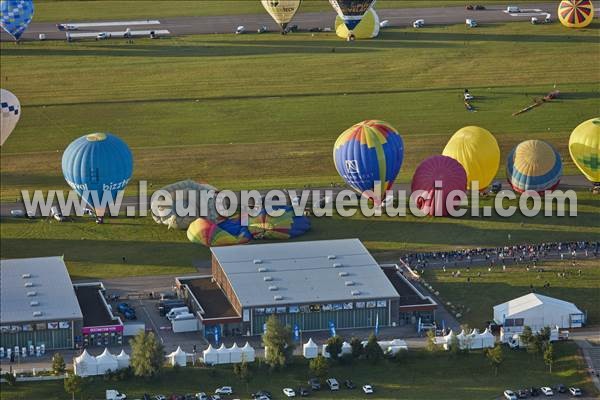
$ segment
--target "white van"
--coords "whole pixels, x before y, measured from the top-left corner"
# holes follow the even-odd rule
[[[520,13],[521,11],[519,7],[517,6],[508,6],[506,10],[507,13]]]
[[[106,390],[106,400],[122,400],[127,399],[127,396],[125,394],[121,393],[120,393],[116,390]]]
[[[171,309],[166,315],[166,316],[169,320],[173,320],[177,315],[181,314],[185,314],[189,313],[189,309],[186,305],[185,307],[179,307]]]
[[[331,391],[335,391],[339,390],[339,385],[338,381],[334,378],[328,378],[326,382],[328,386]]]

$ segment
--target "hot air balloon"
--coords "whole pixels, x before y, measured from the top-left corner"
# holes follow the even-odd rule
[[[201,244],[208,247],[215,246],[221,246],[241,244],[249,242],[252,237],[249,233],[246,227],[242,227],[239,217],[234,217],[223,220],[218,223],[209,220],[205,218],[200,217],[190,224],[187,230],[187,237],[191,242]]]
[[[261,0],[263,6],[275,21],[281,28],[283,32],[289,23],[293,18],[300,6],[302,0]]]
[[[110,133],[93,133],[81,137],[73,141],[66,149],[62,158],[62,169],[65,180],[95,211],[99,219],[97,222],[101,222],[110,195],[115,202],[118,192],[125,189],[132,175],[133,169],[133,158],[130,149],[122,139]],[[101,202],[104,196],[106,201]]]
[[[378,36],[380,29],[380,23],[378,15],[373,8],[370,8],[358,25],[354,29],[352,32],[356,39],[369,39]],[[335,22],[335,30],[338,37],[345,39],[349,36],[351,32],[349,31],[341,17],[337,16]]]
[[[593,118],[582,123],[575,128],[570,137],[569,142],[569,150],[571,157],[576,165],[588,180],[600,186],[600,118]]]
[[[153,213],[152,216],[156,223],[167,225],[171,229],[187,229],[191,223],[199,217],[203,217],[212,222],[216,222],[219,218],[217,213],[215,200],[218,190],[214,187],[210,185],[189,180],[184,180],[166,186],[160,189],[169,193],[174,203],[169,209],[171,210],[167,213],[163,206],[158,205],[163,199],[156,198],[154,203],[151,204],[151,210],[159,210],[159,216]],[[178,215],[175,202],[180,202],[180,209],[185,210],[192,207],[188,216],[182,215]],[[195,205],[195,208],[190,204],[192,201]],[[216,194],[209,194],[212,190]]]
[[[377,120],[366,120],[351,127],[340,135],[334,144],[333,157],[337,171],[347,184],[360,193],[367,196],[375,196],[375,203],[377,204],[385,200],[385,192],[391,188],[400,170],[402,164],[404,151],[402,138],[394,128],[386,122]],[[375,185],[377,181],[381,182],[379,190],[375,193]]]
[[[354,30],[370,7],[375,3],[375,0],[328,0],[344,23],[350,33]]]
[[[493,135],[485,129],[475,126],[467,126],[456,132],[451,138],[445,147],[442,154],[453,158],[461,163],[467,174],[467,182],[468,188],[471,188],[473,182],[478,181],[480,190],[484,189],[491,184],[498,170],[500,161],[500,150],[497,142]]]
[[[21,36],[27,28],[32,19],[34,11],[33,0],[0,0],[0,12],[1,16],[0,20],[0,24],[4,30],[8,33],[17,41],[19,40]]]
[[[11,134],[18,122],[21,114],[21,106],[16,96],[8,90],[0,89],[0,106],[1,110],[0,119],[0,146],[4,144],[9,135]]]
[[[558,18],[565,27],[574,28],[582,28],[587,26],[592,22],[594,15],[594,6],[590,0],[564,0],[560,2],[558,9]]]
[[[305,216],[296,216],[292,207],[283,207],[284,213],[277,217],[268,215],[266,209],[262,209],[260,213],[255,217],[249,217],[248,229],[253,238],[258,239],[277,239],[282,240],[293,238],[303,234],[310,229],[310,219]],[[274,207],[275,211],[282,208]]]
[[[511,152],[508,158],[506,171],[508,180],[514,190],[520,193],[527,191],[534,191],[542,194],[547,190],[553,190],[558,184],[562,175],[562,161],[559,153],[552,146],[545,142],[540,140],[527,140],[516,146]]]
[[[452,191],[458,190],[465,193],[467,186],[467,175],[462,165],[454,159],[443,155],[437,155],[428,158],[419,164],[414,174],[411,185],[411,192],[422,191],[423,194],[416,199],[416,204],[419,209],[432,216],[444,216],[448,215],[448,210],[446,204],[447,199]],[[440,184],[436,188],[436,181]]]

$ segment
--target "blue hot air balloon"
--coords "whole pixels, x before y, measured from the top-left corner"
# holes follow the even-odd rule
[[[27,28],[32,19],[34,12],[33,0],[0,0],[0,16],[1,14],[0,24],[4,30],[12,36],[16,40],[18,40]]]
[[[334,145],[333,157],[337,171],[346,183],[361,194],[375,196],[375,203],[385,200],[385,191],[391,189],[394,182],[400,170],[403,160],[403,142],[401,137],[395,129],[386,122],[377,120],[367,120],[353,126],[341,134]],[[379,191],[375,186],[376,181],[380,182]]]
[[[73,141],[64,152],[62,159],[62,170],[66,181],[83,199],[89,205],[95,209],[97,216],[102,217],[107,204],[105,200],[110,200],[109,195],[115,200],[119,192],[125,189],[132,175],[133,169],[133,158],[130,149],[122,139],[110,133],[93,133],[81,137]]]

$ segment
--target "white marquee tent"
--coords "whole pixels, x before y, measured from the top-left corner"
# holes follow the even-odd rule
[[[229,364],[231,361],[231,355],[230,350],[226,347],[224,343],[223,342],[217,351],[217,363],[220,364]]]
[[[169,360],[172,366],[178,365],[184,367],[186,366],[187,362],[187,353],[182,350],[180,346],[178,346],[176,350],[168,355]]]
[[[247,341],[246,343],[242,349],[242,355],[243,359],[247,362],[254,362],[255,360],[255,350]]]
[[[313,338],[309,338],[308,342],[303,345],[303,356],[308,359],[312,359],[317,357],[318,356],[319,350],[317,344],[311,339]]]
[[[130,363],[130,358],[128,354],[123,351],[125,350],[121,350],[121,351],[116,357],[118,364],[118,368],[121,369],[129,367]]]
[[[109,371],[115,372],[114,371],[118,370],[118,362],[115,356],[111,354],[107,347],[102,354],[96,357],[97,369],[97,374],[102,375]]]
[[[232,347],[228,349],[228,350],[230,354],[230,363],[241,363],[242,361],[243,352],[241,348],[238,347],[236,343],[233,343]]]
[[[210,343],[207,349],[203,351],[203,359],[204,363],[209,365],[213,365],[218,363],[218,354],[217,350],[213,348],[211,344]]]
[[[84,349],[81,355],[75,358],[74,365],[74,370],[75,374],[82,377],[91,376],[97,375],[97,366],[96,357],[92,356]]]

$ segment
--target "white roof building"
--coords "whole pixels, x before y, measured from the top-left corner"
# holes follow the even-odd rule
[[[494,319],[495,323],[503,325],[504,332],[521,332],[524,326],[530,326],[534,332],[538,331],[545,327],[574,328],[581,327],[585,322],[585,314],[572,303],[554,298],[535,293],[530,293],[525,295],[493,307]]]

